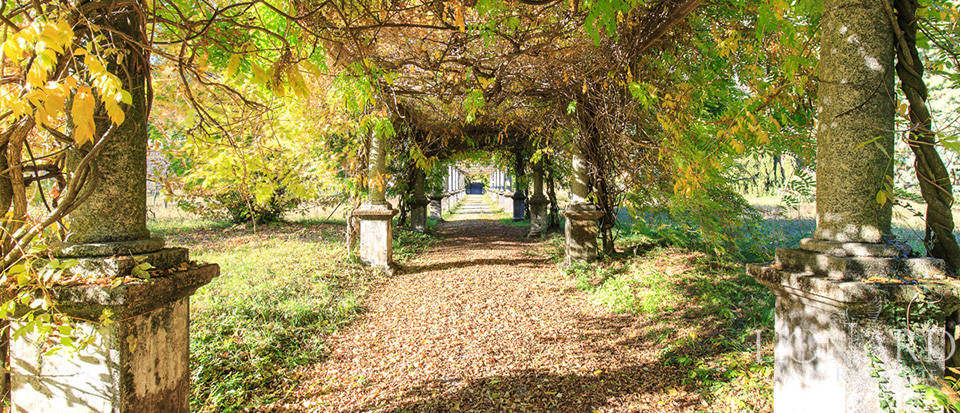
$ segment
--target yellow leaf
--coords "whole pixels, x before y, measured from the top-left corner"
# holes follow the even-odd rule
[[[12,36],[0,46],[0,53],[14,62],[18,62],[22,59],[23,49],[19,46],[17,36]]]
[[[465,32],[464,7],[462,1],[458,1],[456,9],[456,22],[460,32]]]
[[[266,83],[267,79],[267,73],[263,68],[258,65],[254,64],[252,66],[253,78],[254,82],[261,84]]]
[[[305,60],[299,63],[304,67],[305,70],[318,77],[323,75],[323,71],[320,67],[313,63]]]
[[[734,147],[733,148],[738,154],[742,154],[745,150],[744,145],[740,142],[736,140],[732,140],[730,144]]]
[[[120,106],[118,101],[112,101],[108,99],[104,99],[104,105],[111,120],[114,124],[119,125],[123,123],[125,119],[125,113]]]
[[[877,203],[884,206],[887,200],[887,196],[885,192],[881,190],[877,194],[876,199]]]
[[[296,95],[302,98],[305,98],[309,96],[309,89],[299,70],[292,66],[288,71],[288,77],[291,88]]]
[[[241,61],[241,55],[239,54],[232,55],[227,64],[226,68],[223,75],[227,78],[233,78],[236,74],[239,68]]]
[[[63,111],[65,107],[65,91],[61,86],[56,88],[48,89],[47,95],[44,104],[44,108],[48,113],[53,114],[59,113]]]
[[[71,110],[72,121],[74,125],[73,137],[75,142],[79,145],[84,145],[87,141],[92,142],[95,130],[94,114],[95,106],[95,101],[92,90],[89,86],[79,86],[75,95]]]

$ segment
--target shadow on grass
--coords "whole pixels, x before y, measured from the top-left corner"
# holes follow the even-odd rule
[[[640,255],[591,267],[571,268],[567,274],[576,277],[578,289],[588,292],[591,301],[628,315],[635,321],[633,338],[617,345],[648,346],[656,350],[658,363],[675,371],[690,390],[701,393],[712,403],[719,398],[747,410],[765,410],[771,401],[772,340],[774,296],[764,287],[747,275],[739,264],[721,262],[703,255],[675,248],[654,247],[643,251]],[[757,349],[757,333],[761,338],[761,348]],[[755,362],[759,354],[761,362]]]

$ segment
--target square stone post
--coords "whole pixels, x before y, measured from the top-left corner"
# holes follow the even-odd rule
[[[427,228],[427,207],[430,202],[425,195],[425,172],[416,167],[414,170],[414,186],[413,207],[411,213],[411,226],[416,231],[425,232]]]
[[[95,23],[129,37],[132,41],[120,47],[125,56],[122,65],[111,64],[110,71],[121,74],[123,87],[131,93],[132,103],[126,107],[125,120],[104,145],[97,159],[101,180],[88,199],[65,218],[69,231],[65,243],[55,248],[57,257],[75,259],[80,263],[69,271],[104,278],[129,276],[133,267],[148,262],[158,271],[149,279],[125,282],[116,287],[108,285],[86,285],[54,287],[49,291],[59,311],[75,319],[75,328],[96,338],[94,342],[76,355],[67,351],[46,355],[49,343],[39,342],[36,334],[28,333],[11,340],[9,349],[10,365],[10,411],[41,412],[85,411],[120,412],[187,412],[190,391],[189,352],[189,295],[219,274],[218,265],[197,265],[189,261],[188,250],[181,248],[164,248],[164,239],[151,237],[146,225],[146,166],[148,105],[146,95],[148,57],[142,50],[144,22],[135,8],[119,6],[94,19]],[[112,311],[114,323],[105,326],[91,320],[98,320],[106,308]],[[68,165],[76,165],[81,155],[72,152],[68,157]],[[101,132],[109,127],[105,120],[99,120],[95,128]],[[15,330],[23,324],[15,319],[10,326]]]
[[[533,237],[541,235],[548,229],[549,225],[548,207],[549,201],[543,194],[543,168],[542,164],[535,164],[533,167],[533,194],[529,200],[531,225],[528,236]]]
[[[526,205],[527,197],[526,192],[528,188],[527,180],[525,178],[525,167],[527,160],[523,157],[522,152],[518,151],[515,156],[514,171],[516,177],[514,187],[512,193],[508,196],[513,199],[510,202],[513,213],[512,221],[517,222],[522,221],[527,219]]]
[[[570,201],[563,213],[565,219],[565,263],[570,264],[574,262],[589,262],[597,259],[597,220],[602,216],[602,212],[594,205],[588,201],[589,191],[589,176],[586,163],[577,147],[572,154],[572,166],[573,174],[571,184]]]
[[[442,202],[444,198],[442,194],[433,194],[429,196],[429,217],[438,221],[443,221],[442,214]]]
[[[359,253],[359,258],[366,265],[389,272],[393,271],[392,252],[392,219],[396,212],[385,198],[386,179],[385,168],[386,149],[384,138],[376,133],[371,133],[370,158],[368,172],[369,200],[353,213],[360,220]]]
[[[945,314],[955,310],[955,299],[932,293],[941,312],[928,317],[915,314],[919,301],[915,303],[911,330],[892,313],[910,311],[908,304],[915,300],[920,287],[898,283],[884,284],[862,282],[871,276],[919,280],[944,278],[944,261],[930,258],[912,258],[908,248],[891,242],[891,203],[879,204],[876,195],[892,182],[894,134],[894,36],[891,22],[882,3],[872,0],[825,0],[823,4],[817,142],[817,226],[814,237],[802,240],[798,248],[778,248],[773,265],[748,265],[748,272],[773,290],[776,295],[774,409],[776,413],[795,412],[842,413],[885,411],[884,404],[897,411],[926,411],[916,405],[924,396],[911,388],[918,384],[934,384],[934,378],[943,375],[945,355],[955,347],[944,340]]]
[[[526,195],[522,189],[519,189],[508,196],[511,198],[511,205],[513,213],[512,221],[517,222],[527,219],[526,212]]]

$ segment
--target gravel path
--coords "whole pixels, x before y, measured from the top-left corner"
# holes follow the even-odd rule
[[[440,227],[441,243],[413,262],[364,301],[368,311],[358,321],[328,340],[332,354],[306,372],[305,385],[295,390],[289,409],[305,411],[669,411],[706,409],[695,395],[683,391],[677,372],[657,361],[657,350],[636,335],[642,323],[636,316],[616,315],[589,303],[546,256],[544,245],[522,239],[526,229],[499,223],[482,196],[467,196],[457,215]]]

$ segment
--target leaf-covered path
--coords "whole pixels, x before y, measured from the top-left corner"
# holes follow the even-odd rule
[[[409,264],[364,301],[368,311],[360,319],[328,340],[332,354],[303,373],[309,377],[284,406],[299,411],[668,411],[705,409],[695,394],[683,392],[677,372],[657,361],[657,349],[637,335],[636,317],[617,315],[586,301],[546,255],[545,245],[522,239],[526,229],[499,223],[482,196],[469,196],[455,216],[440,226],[441,243]]]

